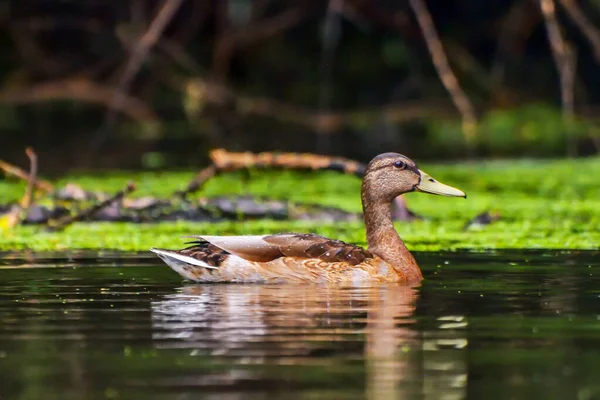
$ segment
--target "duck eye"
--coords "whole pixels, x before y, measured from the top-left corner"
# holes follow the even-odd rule
[[[403,169],[407,166],[406,165],[403,161],[397,161],[394,163],[394,167],[398,168],[399,169]]]

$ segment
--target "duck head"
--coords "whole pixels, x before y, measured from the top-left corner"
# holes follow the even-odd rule
[[[376,200],[390,202],[396,197],[405,193],[416,191],[443,196],[460,197],[466,198],[466,194],[462,191],[458,189],[442,183],[436,180],[428,174],[418,168],[415,162],[409,158],[397,153],[385,153],[377,156],[368,164],[363,181],[363,197],[366,195],[371,201]]]

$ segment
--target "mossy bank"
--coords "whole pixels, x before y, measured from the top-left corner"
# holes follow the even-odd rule
[[[447,198],[412,192],[406,196],[410,208],[428,219],[409,223],[397,222],[397,229],[411,250],[435,250],[519,248],[592,249],[600,248],[600,182],[600,158],[579,160],[529,160],[420,165],[422,169],[441,181],[464,190],[468,195],[467,199]],[[0,250],[44,250],[89,249],[146,250],[151,246],[176,247],[183,245],[180,236],[196,233],[215,234],[257,234],[286,231],[301,231],[312,232],[360,244],[366,242],[362,223],[349,223],[259,220],[253,221],[206,223],[177,222],[154,224],[108,223],[77,223],[58,233],[49,233],[37,226],[25,226],[1,233]],[[225,174],[210,181],[198,196],[253,194],[302,203],[318,203],[351,211],[360,212],[360,179],[332,172],[316,173],[291,171],[251,171],[249,180],[240,173]],[[190,172],[152,172],[134,173],[117,172],[98,175],[66,176],[57,186],[69,182],[78,183],[88,190],[111,192],[121,189],[128,180],[135,180],[138,189],[133,196],[148,196],[165,197],[184,187],[194,174]],[[3,180],[0,184],[0,204],[21,198],[25,183]],[[492,210],[501,214],[501,220],[478,229],[464,229],[466,223],[477,214]]]

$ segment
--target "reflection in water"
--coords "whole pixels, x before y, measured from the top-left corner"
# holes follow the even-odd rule
[[[359,288],[343,288],[290,285],[283,286],[255,285],[190,285],[183,288],[181,293],[168,295],[152,303],[153,338],[158,348],[188,348],[196,355],[227,358],[228,362],[240,364],[274,364],[281,365],[335,362],[351,363],[364,358],[366,392],[369,399],[408,399],[417,394],[430,399],[459,399],[465,397],[466,381],[466,340],[462,332],[467,322],[462,316],[439,317],[438,325],[431,330],[415,328],[417,322],[413,316],[419,292],[407,287],[392,286]]]
[[[600,399],[598,372],[600,368],[600,252],[548,252],[532,253],[496,252],[488,254],[461,253],[419,254],[427,279],[419,290],[390,286],[371,288],[334,288],[307,286],[213,285],[181,287],[181,280],[152,257],[109,258],[94,253],[71,253],[60,261],[60,254],[0,256],[0,398],[21,400],[120,399],[134,400],[193,399],[376,399]]]

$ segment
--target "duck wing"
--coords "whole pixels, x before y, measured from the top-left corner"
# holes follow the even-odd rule
[[[356,265],[374,257],[371,253],[364,249],[355,245],[313,234],[287,233],[269,235],[223,236],[193,235],[192,238],[207,242],[220,249],[249,261],[262,262],[269,262],[281,257],[291,257],[309,259],[319,259],[326,262],[343,262],[349,265]]]

